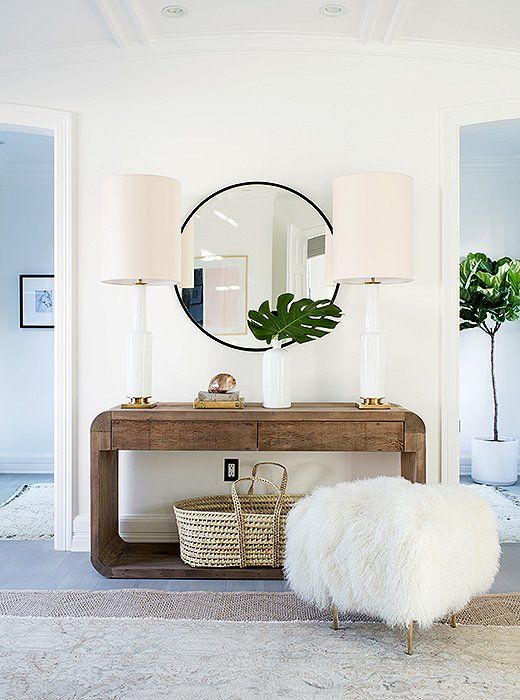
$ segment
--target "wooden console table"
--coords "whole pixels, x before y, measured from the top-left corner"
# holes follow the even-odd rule
[[[326,403],[300,403],[288,409],[275,410],[265,409],[259,404],[248,404],[244,410],[194,410],[190,404],[162,404],[151,410],[115,408],[100,414],[93,422],[91,428],[91,562],[103,576],[110,578],[177,578],[280,579],[284,576],[279,568],[192,568],[181,561],[177,543],[127,543],[119,536],[118,489],[118,454],[119,450],[248,451],[384,451],[401,453],[401,475],[412,481],[425,482],[425,430],[423,421],[415,414],[397,405],[387,410],[359,410],[352,404]]]

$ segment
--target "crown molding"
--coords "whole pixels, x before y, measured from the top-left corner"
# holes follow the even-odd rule
[[[520,68],[520,50],[506,47],[496,47],[467,43],[420,39],[409,37],[397,39],[392,46],[392,50],[414,52],[423,57],[441,61],[465,63],[484,66],[516,69]]]
[[[0,74],[65,68],[76,65],[92,65],[114,61],[130,61],[194,55],[291,53],[339,56],[373,57],[457,63],[507,69],[520,70],[520,50],[485,47],[470,45],[409,39],[398,39],[390,47],[381,42],[371,42],[364,44],[352,37],[333,36],[323,33],[243,32],[201,34],[174,38],[152,38],[149,46],[139,42],[132,42],[123,50],[109,42],[93,42],[74,47],[66,46],[0,55]]]

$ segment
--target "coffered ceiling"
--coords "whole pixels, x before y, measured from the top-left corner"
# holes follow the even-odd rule
[[[252,50],[292,48],[344,53],[379,53],[495,64],[520,68],[520,0],[342,0],[338,3],[327,3],[322,0],[180,0],[181,16],[166,16],[161,12],[169,0],[0,0],[0,65],[16,67],[17,59],[24,58],[24,65],[41,65],[43,56],[47,65],[118,57],[139,54],[198,52],[248,48]],[[330,9],[319,12],[324,5]]]

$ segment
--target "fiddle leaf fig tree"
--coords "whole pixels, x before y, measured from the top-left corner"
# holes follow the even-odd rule
[[[505,321],[516,321],[520,316],[520,260],[504,257],[495,261],[482,253],[469,253],[460,263],[460,330],[479,328],[490,337],[490,355],[491,377],[494,410],[493,425],[493,441],[499,441],[498,418],[498,403],[495,370],[495,336]]]
[[[342,309],[327,299],[315,301],[305,297],[294,302],[294,294],[284,293],[279,296],[275,308],[271,309],[268,300],[264,301],[257,310],[249,310],[248,315],[248,326],[255,337],[270,344],[273,339],[283,340],[290,339],[300,343],[305,343],[322,337],[335,328],[339,321],[333,320],[342,317]]]

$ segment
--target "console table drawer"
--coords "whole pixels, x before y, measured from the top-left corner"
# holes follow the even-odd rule
[[[404,423],[395,421],[370,422],[344,421],[275,421],[263,421],[258,423],[258,449],[264,451],[270,450],[275,451],[402,451],[404,446]]]
[[[162,420],[158,421],[114,420],[112,424],[112,449],[131,450],[183,450],[187,451],[208,450],[257,450],[257,421],[227,421],[209,422],[197,420],[193,421],[172,421]]]

